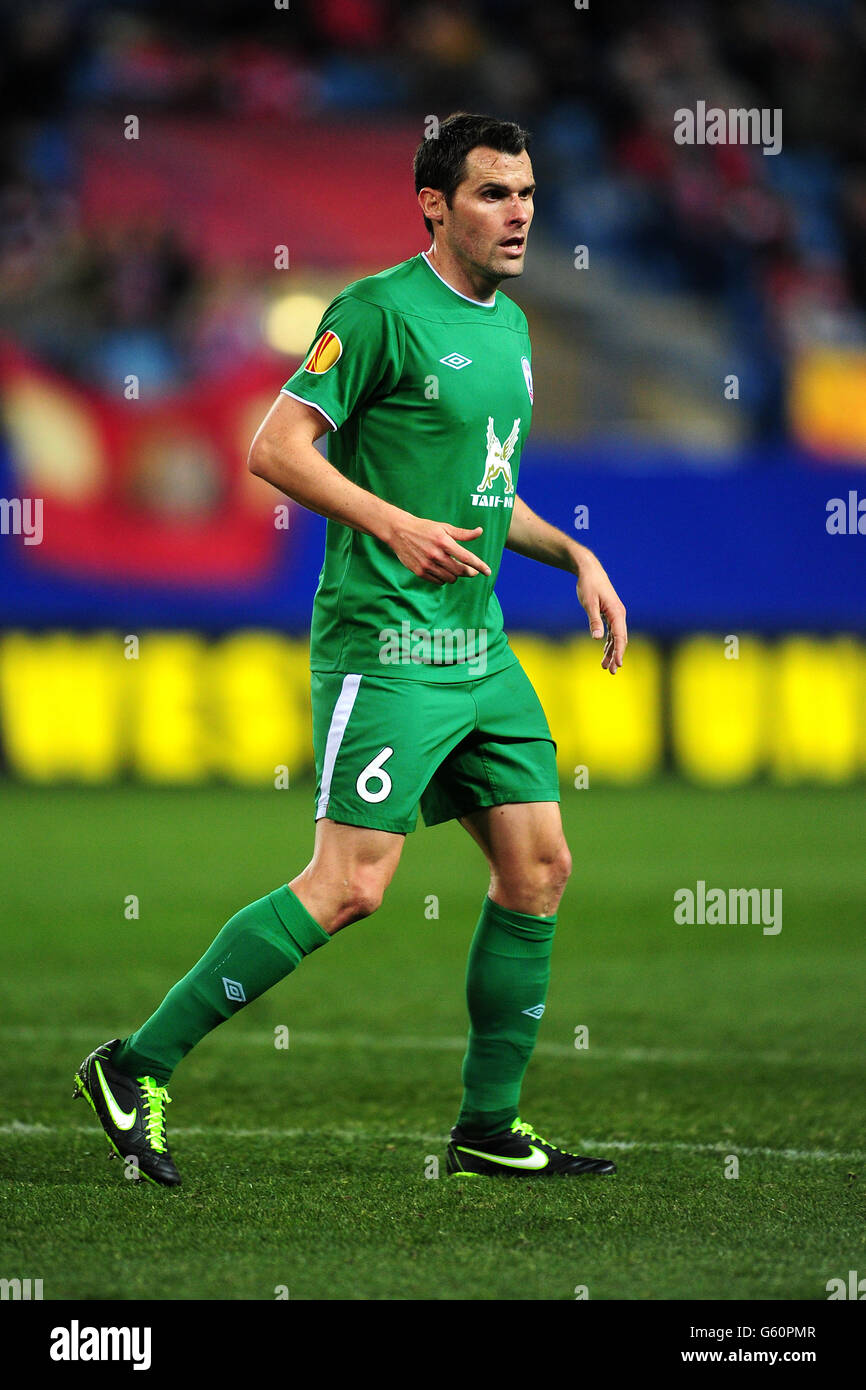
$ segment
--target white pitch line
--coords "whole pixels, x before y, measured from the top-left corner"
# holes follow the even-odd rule
[[[791,1160],[851,1162],[866,1162],[866,1152],[860,1151],[839,1152],[820,1150],[776,1149],[764,1146],[744,1147],[731,1142],[701,1143],[688,1143],[681,1141],[616,1141],[589,1139],[581,1139],[581,1144],[588,1147],[609,1148],[625,1151],[637,1149],[665,1150],[695,1153],[714,1153],[739,1156],[766,1156]]]
[[[829,1068],[842,1062],[866,1066],[866,1057],[850,1053],[825,1058],[808,1052],[800,1053],[746,1051],[639,1047],[618,1048],[590,1043],[588,1048],[577,1049],[573,1045],[542,1040],[535,1045],[534,1053],[543,1056],[632,1063],[692,1064],[697,1065],[744,1063],[797,1067],[825,1063]],[[290,1046],[300,1044],[314,1047],[346,1050],[466,1052],[466,1036],[385,1036],[362,1033],[295,1030],[289,1026]],[[76,1025],[67,1029],[9,1025],[0,1025],[0,1036],[11,1041],[29,1042],[47,1039],[98,1045],[98,1029]],[[231,1048],[260,1048],[265,1052],[272,1048],[274,1041],[272,1027],[264,1026],[260,1032],[231,1032]]]
[[[290,1139],[340,1139],[351,1141],[365,1140],[383,1147],[390,1143],[446,1144],[448,1137],[446,1131],[439,1134],[386,1130],[375,1132],[359,1127],[310,1128],[306,1127],[276,1128],[232,1128],[215,1125],[211,1126],[172,1126],[171,1134],[180,1138],[202,1136],[242,1139],[256,1138],[275,1141]],[[765,1146],[741,1146],[732,1141],[708,1143],[662,1140],[608,1140],[582,1137],[578,1142],[581,1149],[613,1149],[618,1151],[655,1150],[675,1152],[767,1157],[793,1161],[866,1162],[866,1151],[839,1152],[823,1150],[777,1149]],[[38,1137],[76,1134],[97,1135],[94,1124],[61,1126],[33,1122],[11,1121],[0,1125],[0,1136]]]

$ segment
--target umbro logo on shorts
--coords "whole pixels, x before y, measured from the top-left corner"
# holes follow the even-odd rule
[[[524,1014],[536,1019],[540,1019],[545,1011],[545,1004],[542,1003],[527,1009],[520,1011]]]

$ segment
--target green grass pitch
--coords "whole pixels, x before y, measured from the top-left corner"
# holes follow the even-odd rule
[[[559,916],[550,999],[523,1093],[523,1115],[555,1142],[617,1158],[616,1177],[542,1182],[448,1180],[444,1147],[457,1111],[466,1020],[462,985],[466,953],[486,883],[484,861],[455,824],[413,834],[382,911],[350,929],[200,1046],[175,1074],[168,1117],[170,1144],[185,1184],[176,1194],[127,1182],[88,1108],[71,1100],[73,1072],[86,1051],[140,1023],[236,909],[297,873],[312,844],[311,791],[1,790],[5,855],[0,986],[2,1213],[0,1276],[42,1278],[45,1299],[273,1299],[281,1289],[292,1299],[571,1300],[582,1285],[591,1299],[826,1299],[827,1280],[866,1270],[863,999],[866,980],[864,790],[710,792],[663,782],[637,791],[564,789],[563,814],[576,867]],[[773,937],[756,925],[676,925],[673,892],[700,879],[710,886],[783,888],[783,928]],[[139,899],[138,921],[123,915],[131,894]],[[574,1049],[577,1027],[588,1028],[588,1049]],[[288,1049],[274,1046],[281,1025],[289,1029]]]

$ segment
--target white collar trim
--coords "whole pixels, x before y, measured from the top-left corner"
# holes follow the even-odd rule
[[[496,307],[496,301],[495,292],[492,300],[488,301],[480,301],[465,295],[458,291],[446,281],[432,265],[426,252],[419,253],[434,274],[454,294],[470,303],[483,307]]]

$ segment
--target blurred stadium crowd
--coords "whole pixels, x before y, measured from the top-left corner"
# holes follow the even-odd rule
[[[527,125],[539,188],[536,227],[555,246],[585,243],[649,321],[661,301],[687,303],[702,322],[747,344],[757,386],[748,397],[753,439],[773,439],[785,433],[785,380],[788,361],[805,343],[863,348],[866,334],[866,11],[847,0],[744,0],[740,3],[594,4],[580,12],[567,0],[421,0],[291,0],[291,8],[220,0],[207,4],[36,0],[25,7],[3,5],[0,32],[0,330],[83,383],[113,384],[133,347],[155,389],[164,390],[259,351],[264,273],[207,264],[164,218],[86,227],[78,198],[82,142],[90,116],[124,112],[209,115],[238,127],[322,118],[354,124],[368,117],[416,122],[457,109],[489,110]],[[672,111],[702,100],[709,106],[782,108],[783,150],[773,157],[743,145],[677,147],[672,140]]]

